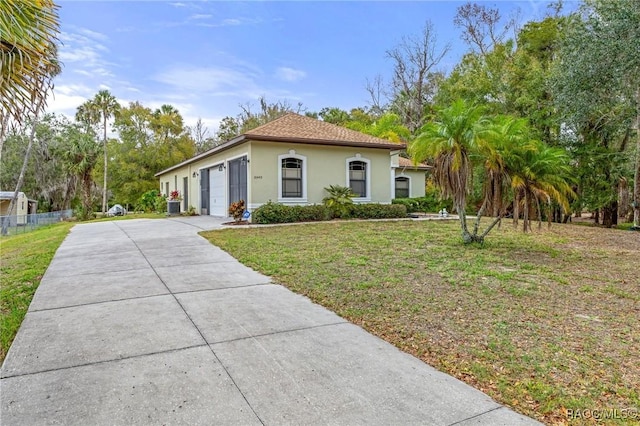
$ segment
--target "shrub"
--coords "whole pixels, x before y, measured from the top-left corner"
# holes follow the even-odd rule
[[[289,206],[277,203],[270,202],[256,209],[253,213],[253,219],[255,223],[262,224],[285,223],[329,220],[332,218],[330,209],[323,205],[293,206]]]
[[[350,212],[349,213],[351,218],[364,219],[376,219],[399,218],[407,217],[407,209],[404,205],[396,204],[382,204],[370,203],[368,204],[354,204],[349,208]]]
[[[228,210],[229,214],[234,218],[235,222],[240,222],[244,213],[245,209],[245,202],[244,200],[240,200],[231,204]]]
[[[424,197],[408,198],[397,198],[392,200],[392,204],[397,205],[404,205],[406,208],[408,213],[421,212],[435,212],[440,211],[443,207],[450,211],[452,210],[452,203],[448,200],[440,200],[436,194],[430,194]]]
[[[297,222],[323,221],[330,220],[335,217],[346,219],[352,218],[367,219],[401,218],[407,216],[407,210],[403,205],[367,204],[353,204],[345,206],[340,216],[334,216],[332,209],[324,205],[291,206],[270,202],[256,209],[253,214],[254,222],[260,224],[288,223]]]
[[[74,210],[74,215],[78,221],[85,221],[95,219],[96,215],[93,211],[85,209],[85,207],[80,205],[81,206],[77,206]]]
[[[135,208],[136,211],[153,212],[166,212],[166,197],[161,194],[159,190],[154,189],[144,192],[139,200],[138,204]]]
[[[330,185],[329,187],[324,189],[329,195],[323,199],[323,204],[330,209],[334,217],[343,217],[348,214],[348,207],[353,204],[352,198],[356,196],[350,188],[337,185]]]

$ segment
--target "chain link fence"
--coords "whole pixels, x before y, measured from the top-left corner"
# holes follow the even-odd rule
[[[73,216],[73,210],[66,210],[62,211],[24,215],[0,216],[0,224],[4,224],[8,220],[8,235],[12,235],[29,232],[41,226],[57,223]]]

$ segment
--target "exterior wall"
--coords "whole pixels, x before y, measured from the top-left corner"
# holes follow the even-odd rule
[[[18,195],[15,206],[14,205],[13,215],[28,215],[28,200],[26,196],[23,192],[19,192]],[[11,200],[9,199],[0,200],[0,215],[4,216],[8,214],[8,211]]]
[[[394,181],[396,177],[407,177],[410,179],[409,184],[410,197],[412,198],[425,196],[426,175],[424,170],[420,170],[397,168],[394,174]],[[394,195],[395,193],[395,185],[394,187]]]
[[[29,213],[29,200],[23,192],[19,192],[17,197],[12,216],[16,218],[15,221],[18,225],[23,225],[27,223],[27,216]],[[0,216],[4,216],[8,215],[9,208],[11,201],[10,199],[2,199],[0,202]],[[13,196],[13,192],[8,193],[8,195]]]
[[[250,143],[244,143],[240,145],[204,158],[192,163],[158,176],[161,193],[167,195],[166,184],[169,183],[169,192],[177,189],[184,199],[183,183],[186,176],[188,179],[188,205],[195,207],[196,212],[200,213],[201,200],[200,187],[200,174],[201,170],[222,164],[226,168],[227,162],[234,159],[245,155],[250,159]],[[248,197],[247,204],[251,203],[251,179],[248,179],[247,188]],[[251,165],[249,162],[248,167],[249,176],[251,176]],[[227,180],[226,197],[228,201],[228,177]],[[184,211],[184,201],[181,204],[181,211]]]
[[[221,165],[227,167],[229,161],[247,155],[247,209],[252,210],[270,201],[288,204],[319,204],[327,194],[324,188],[330,185],[348,186],[348,159],[366,161],[369,169],[367,183],[368,189],[366,198],[354,200],[358,202],[390,203],[395,189],[393,179],[394,171],[391,167],[390,150],[383,149],[355,147],[325,146],[307,144],[253,141],[247,141],[236,146],[158,176],[161,193],[167,195],[176,188],[184,198],[183,180],[186,176],[188,183],[188,204],[195,207],[197,212],[201,213],[200,177],[202,170]],[[303,177],[304,197],[300,199],[293,198],[285,199],[279,196],[280,180],[280,160],[289,154],[302,158],[306,173]],[[419,179],[420,171],[412,176],[411,192],[424,195],[424,172],[420,184],[416,184]],[[228,169],[226,169],[226,199],[228,204],[229,199],[228,182]],[[181,212],[185,208],[184,201],[181,205]],[[167,182],[170,189],[167,193]]]
[[[368,185],[370,189],[366,198],[360,202],[389,203],[391,191],[390,182],[391,164],[389,150],[383,149],[353,147],[325,146],[305,144],[253,141],[251,149],[251,166],[249,178],[250,185],[251,201],[249,208],[254,209],[269,201],[280,202],[287,204],[315,204],[322,203],[322,199],[327,195],[323,188],[333,185],[347,186],[347,159],[355,159],[368,160],[370,169]],[[306,157],[306,199],[278,199],[279,179],[279,156],[290,154]]]

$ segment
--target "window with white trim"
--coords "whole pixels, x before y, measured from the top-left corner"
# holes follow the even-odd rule
[[[410,193],[409,178],[407,177],[400,176],[395,178],[395,198],[410,198]]]
[[[349,161],[349,186],[354,194],[355,193],[357,198],[365,198],[368,196],[367,191],[367,168],[368,164],[363,161],[358,160],[354,161]]]
[[[290,150],[287,154],[278,155],[278,198],[280,202],[301,203],[307,203],[307,157],[297,154],[294,150]]]
[[[288,157],[281,159],[281,192],[282,198],[303,198],[303,159]]]

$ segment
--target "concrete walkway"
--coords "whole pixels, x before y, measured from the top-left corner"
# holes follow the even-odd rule
[[[130,220],[76,225],[59,248],[39,287],[20,330],[0,372],[1,425],[75,424],[80,425],[124,424],[255,425],[305,424],[362,425],[420,424],[425,425],[525,425],[537,423],[498,404],[484,394],[410,356],[338,316],[258,274],[196,234],[199,230],[220,227],[220,220],[198,217],[161,220]]]

